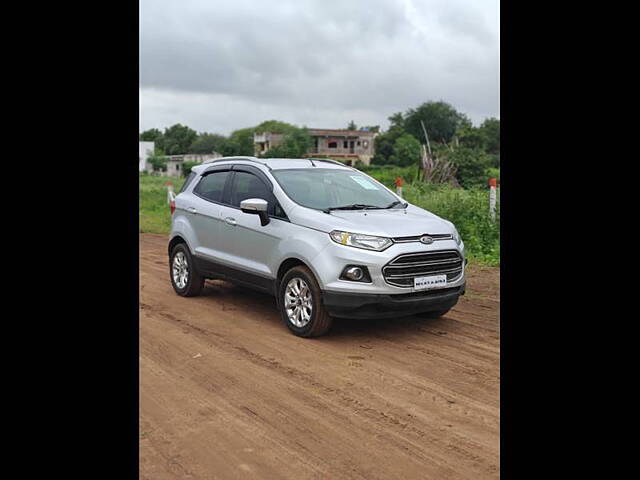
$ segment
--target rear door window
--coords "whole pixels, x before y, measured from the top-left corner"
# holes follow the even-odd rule
[[[203,177],[194,190],[194,193],[208,200],[218,203],[222,203],[225,184],[230,173],[229,171],[221,171],[217,172],[211,173]]]

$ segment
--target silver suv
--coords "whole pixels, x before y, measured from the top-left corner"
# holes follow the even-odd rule
[[[405,201],[379,182],[355,169],[328,159],[258,159],[254,157],[226,157],[194,167],[176,198],[169,245],[170,277],[175,292],[182,296],[195,296],[201,292],[205,279],[224,279],[275,295],[282,320],[294,334],[305,337],[322,335],[329,330],[333,317],[360,318],[386,318],[414,314],[436,317],[444,314],[455,305],[465,290],[464,244],[452,223]]]

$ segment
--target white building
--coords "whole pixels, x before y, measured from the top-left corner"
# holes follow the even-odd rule
[[[155,147],[154,142],[146,141],[139,141],[139,172],[148,171],[148,172],[152,171],[152,166],[147,163],[147,159],[154,154]]]

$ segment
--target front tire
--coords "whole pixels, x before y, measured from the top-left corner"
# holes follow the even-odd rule
[[[278,288],[278,304],[282,319],[288,328],[296,335],[302,337],[316,337],[324,334],[331,328],[332,320],[323,305],[320,288],[312,272],[306,266],[297,266],[290,269],[283,277]]]
[[[176,293],[181,296],[188,297],[196,296],[200,294],[204,286],[204,278],[196,271],[193,259],[186,244],[180,243],[174,247],[171,253],[170,258],[169,266],[171,283]]]

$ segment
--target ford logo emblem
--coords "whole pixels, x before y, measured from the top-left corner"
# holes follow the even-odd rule
[[[427,235],[424,235],[420,237],[419,241],[424,244],[431,244],[433,243],[433,239],[431,236]]]

